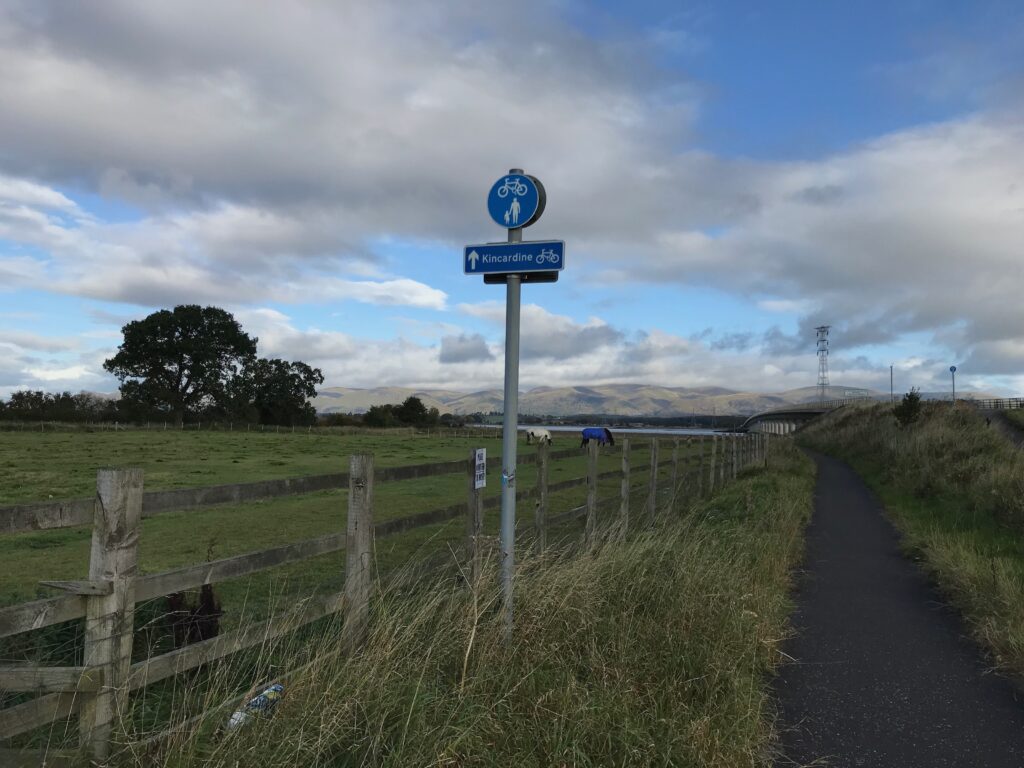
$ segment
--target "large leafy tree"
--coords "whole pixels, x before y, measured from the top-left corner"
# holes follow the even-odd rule
[[[130,322],[122,328],[124,339],[115,356],[105,361],[104,368],[121,380],[121,395],[123,400],[170,412],[180,426],[187,411],[218,404],[226,400],[233,380],[255,361],[257,340],[247,335],[231,314],[220,308],[180,305],[171,310],[159,310],[141,320]]]
[[[259,421],[266,424],[297,425],[313,424],[316,420],[316,410],[307,400],[316,396],[317,386],[323,383],[324,378],[320,369],[311,367],[301,361],[291,362],[279,359],[259,359],[252,363],[246,371],[246,379],[251,391],[252,403],[258,415]]]

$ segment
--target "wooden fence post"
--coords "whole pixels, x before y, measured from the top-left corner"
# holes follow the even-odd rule
[[[536,490],[537,499],[535,510],[535,549],[537,554],[541,554],[545,551],[547,543],[547,525],[546,520],[548,508],[549,447],[545,442],[541,442],[538,446],[536,456],[537,467]]]
[[[726,457],[725,438],[723,434],[720,440],[719,446],[718,475],[718,487],[724,488],[726,479]]]
[[[480,539],[483,527],[483,489],[476,489],[476,449],[470,449],[467,474],[468,478],[467,495],[466,545],[468,564],[468,572],[467,576],[471,587],[476,584],[480,576]]]
[[[134,623],[135,583],[138,567],[138,543],[141,515],[144,474],[142,469],[102,469],[98,471],[89,571],[89,581],[109,585],[102,595],[86,596],[83,665],[102,668],[103,685],[97,693],[84,699],[79,724],[81,741],[96,761],[104,761],[108,758],[113,724],[116,717],[124,712],[128,692],[126,683],[131,663]]]
[[[666,511],[670,512],[677,506],[677,500],[676,496],[678,491],[679,475],[678,471],[679,461],[679,439],[673,439],[671,473],[670,499]]]
[[[703,497],[704,487],[705,459],[705,448],[706,440],[703,436],[698,438],[698,444],[699,454],[697,478],[697,492],[698,498]]]
[[[717,436],[712,435],[710,441],[710,456],[709,463],[708,486],[708,494],[710,495],[714,492],[715,486],[716,465],[715,467],[717,440]]]
[[[658,454],[658,439],[653,436],[650,446],[650,469],[649,486],[647,506],[647,511],[649,519],[653,521],[656,516],[656,501],[657,487],[658,463],[659,459]]]
[[[620,491],[620,499],[619,522],[621,533],[620,535],[624,537],[628,529],[629,521],[630,489],[630,443],[628,438],[622,439],[622,452],[621,467],[622,477]]]
[[[731,435],[730,440],[732,451],[732,479],[734,482],[737,478],[738,472],[738,437],[735,435]]]
[[[584,536],[585,542],[588,546],[593,543],[597,522],[597,497],[599,442],[593,439],[588,446],[586,515]]]
[[[342,644],[346,653],[354,653],[364,641],[368,626],[370,593],[371,595],[373,512],[374,458],[372,454],[350,456],[346,549],[346,575],[344,587],[344,621],[342,631]]]

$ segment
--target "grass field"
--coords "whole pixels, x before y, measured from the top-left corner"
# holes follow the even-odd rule
[[[882,498],[889,513],[903,533],[905,548],[922,560],[945,593],[963,611],[977,639],[990,650],[996,663],[1024,676],[1024,455],[995,429],[985,425],[984,415],[968,407],[951,408],[948,403],[925,403],[920,420],[905,428],[898,427],[888,405],[844,409],[824,418],[800,433],[802,443],[848,460]]]
[[[492,431],[475,438],[447,438],[401,435],[307,435],[207,432],[128,432],[112,433],[11,433],[0,436],[0,465],[5,468],[0,485],[0,503],[92,495],[97,468],[104,466],[142,466],[147,489],[188,487],[346,471],[351,453],[372,452],[378,466],[406,465],[467,458],[471,447],[487,447],[489,456],[500,456],[500,440]],[[316,537],[344,529],[347,500],[344,489],[166,514],[144,520],[140,540],[140,568],[145,574]],[[49,594],[38,587],[38,580],[83,578],[87,570],[90,531],[88,527],[0,536],[0,554],[6,566],[0,573],[0,602],[9,603]],[[465,476],[461,473],[378,485],[376,492],[375,519],[385,520],[465,501]],[[322,581],[331,586],[341,568],[338,554],[277,570],[276,577],[292,581],[302,590]],[[450,527],[456,538],[461,535],[461,520],[451,524],[381,541],[380,556],[400,562],[404,554]],[[585,475],[585,456],[552,463],[551,483]],[[552,515],[583,503],[583,488],[552,494]],[[635,450],[634,481],[646,483],[647,450]],[[531,460],[519,472],[519,488],[532,488],[537,476]],[[601,457],[601,471],[618,468],[620,460],[615,454]],[[617,479],[602,483],[603,498],[619,492]],[[486,496],[500,495],[500,484],[492,472]],[[520,511],[520,526],[529,527],[531,508]],[[531,456],[536,448],[520,443],[520,456]],[[569,448],[573,441],[567,437],[553,446],[553,450]],[[495,512],[487,515],[488,529],[496,533]],[[644,497],[638,490],[634,497],[639,509]],[[667,481],[669,469],[663,467],[660,475]]]
[[[138,466],[144,468],[146,488],[150,490],[203,486],[348,471],[348,457],[355,453],[373,453],[378,466],[394,466],[465,458],[469,446],[478,444],[491,452],[500,450],[500,433],[486,429],[475,439],[431,437],[383,432],[379,435],[311,434],[285,434],[212,431],[128,431],[0,432],[0,505],[22,501],[71,498],[91,495],[95,489],[95,472],[100,467]],[[573,443],[566,437],[554,449],[570,447]],[[522,444],[519,452],[535,450]]]
[[[207,432],[133,432],[9,433],[0,435],[0,461],[5,467],[2,501],[92,495],[98,466],[136,465],[145,468],[147,489],[192,486],[343,471],[352,452],[371,452],[382,467],[468,458],[471,447],[484,446],[492,457],[500,454],[499,440],[493,431],[472,438],[396,435],[308,435]],[[143,520],[140,538],[140,570],[152,573],[344,531],[347,502],[345,489],[337,490],[167,514]],[[0,572],[0,605],[54,595],[39,581],[87,577],[91,529],[84,527],[0,536],[0,554],[6,566]],[[292,596],[338,591],[343,583],[344,552],[337,552],[215,585],[224,610],[222,628],[227,631],[249,620],[265,617]],[[375,515],[379,521],[465,501],[464,473],[377,485]],[[464,520],[458,519],[376,541],[377,565],[385,575],[412,559],[447,557],[452,560],[463,544]],[[75,663],[81,625],[79,621],[0,642],[0,658],[8,662]],[[646,498],[648,450],[633,450],[633,513],[640,515]],[[577,457],[552,463],[551,483],[585,475],[583,452]],[[584,487],[551,494],[550,515],[576,507],[585,501]],[[138,606],[137,626],[152,625],[165,609],[163,597]],[[517,528],[524,547],[531,544],[533,505],[520,504]],[[579,537],[582,525],[576,520],[549,531],[551,539]],[[535,484],[535,468],[530,460],[518,471],[521,489]],[[619,498],[618,478],[601,482],[599,498]],[[498,511],[485,513],[485,533],[494,537],[498,531]],[[602,455],[601,471],[619,468],[619,455]],[[158,637],[156,646],[137,645],[136,658],[167,643]],[[493,471],[486,494],[494,498],[501,490]],[[552,446],[556,450],[570,448],[573,440],[566,438]],[[520,454],[529,458],[536,448],[520,443]],[[670,469],[663,467],[659,481],[667,489]]]
[[[287,694],[275,718],[221,739],[212,733],[227,717],[225,710],[183,728],[154,752],[139,748],[140,733],[129,734],[119,745],[119,765],[222,768],[244,764],[360,766],[702,766],[725,768],[773,765],[773,712],[767,688],[768,672],[782,660],[777,647],[786,632],[792,567],[801,555],[803,527],[810,513],[813,469],[809,461],[782,442],[773,453],[770,470],[751,470],[713,498],[664,519],[655,529],[636,530],[627,542],[608,542],[585,552],[522,558],[517,591],[517,619],[513,644],[505,643],[494,565],[473,593],[418,570],[398,577],[375,600],[370,640],[354,659],[339,656],[337,625],[329,624],[300,644],[265,648],[251,674],[282,675],[281,657],[310,665],[298,675],[286,675]],[[226,665],[210,672],[171,715],[179,721],[237,694],[237,673]]]

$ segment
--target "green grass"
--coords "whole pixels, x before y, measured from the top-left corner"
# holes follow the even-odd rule
[[[276,765],[385,766],[767,766],[772,764],[773,716],[766,676],[781,660],[777,645],[786,633],[791,571],[802,550],[802,530],[811,510],[812,464],[793,450],[780,445],[768,470],[751,470],[713,498],[663,519],[655,529],[637,529],[626,542],[604,541],[588,551],[558,550],[544,557],[523,556],[517,583],[515,636],[505,644],[494,558],[471,594],[448,578],[413,569],[390,579],[375,599],[370,640],[358,657],[340,658],[337,625],[330,622],[298,644],[294,639],[263,649],[249,665],[250,681],[281,676],[280,659],[312,664],[297,675],[286,675],[287,694],[275,717],[222,738],[211,735],[229,711],[187,726],[153,752],[137,748],[138,731],[121,738],[117,764],[221,767],[253,763]],[[238,673],[228,664],[213,665],[202,682],[181,681],[183,695],[173,717],[179,721],[237,694]]]
[[[1003,412],[1007,420],[1024,430],[1024,409],[1011,409]]]
[[[470,446],[487,447],[490,455],[500,452],[500,433],[484,431],[476,438],[457,438],[416,435],[323,433],[306,434],[206,431],[161,431],[129,430],[118,432],[0,432],[0,504],[90,496],[95,490],[95,473],[99,467],[134,466],[145,469],[145,485],[150,490],[203,486],[348,471],[348,457],[354,453],[374,453],[378,466],[391,466],[466,458]],[[564,438],[553,450],[571,447],[571,441]],[[534,451],[524,445],[521,450]]]
[[[100,466],[132,463],[144,467],[146,489],[190,486],[347,470],[349,454],[372,451],[378,466],[404,465],[467,458],[471,446],[486,446],[491,456],[500,455],[500,443],[495,437],[466,439],[395,436],[306,436],[223,433],[127,432],[123,433],[13,434],[15,440],[1,443],[0,456],[22,480],[16,491],[7,490],[7,501],[45,498],[44,490],[56,488],[52,476],[60,477],[66,490],[53,496],[79,496],[94,493],[95,471]],[[307,539],[344,529],[347,493],[339,490],[226,505],[144,519],[140,539],[140,569],[147,574]],[[83,579],[87,572],[91,531],[83,528],[35,532],[0,537],[0,554],[6,566],[0,573],[0,603],[17,602],[50,594],[37,586],[40,579]],[[377,485],[375,519],[382,521],[465,501],[465,476],[459,473]],[[330,571],[339,568],[336,557],[329,556],[306,567],[280,570],[286,578],[301,573],[303,588],[323,578],[330,583]],[[551,464],[550,483],[585,475],[586,458],[581,455]],[[552,515],[583,502],[583,488],[552,494]],[[645,481],[648,450],[634,450],[634,479]],[[533,487],[537,475],[531,460],[519,470],[519,487]],[[617,469],[621,460],[615,454],[601,456],[600,471]],[[498,474],[492,471],[486,497],[500,495]],[[618,480],[603,482],[602,496],[618,493]],[[520,445],[520,455],[531,456],[536,448]],[[571,447],[566,439],[554,445],[555,450]],[[52,457],[42,471],[42,453]],[[660,476],[667,482],[669,469],[663,467]],[[412,535],[405,538],[414,543],[424,537]],[[533,511],[528,504],[519,519]]]
[[[1024,455],[996,430],[985,426],[984,416],[971,408],[950,408],[949,404],[925,403],[920,421],[904,429],[897,427],[888,406],[842,409],[801,432],[801,442],[849,461],[882,498],[888,511],[903,534],[905,548],[920,559],[942,589],[963,612],[979,642],[989,649],[996,664],[1024,676]]]
[[[289,460],[280,470],[290,475],[346,468],[350,452],[373,451],[379,465],[402,465],[468,457],[470,447],[483,443],[492,455],[500,454],[497,438],[431,438],[402,435],[277,435],[155,432],[103,433],[74,432],[69,434],[35,433],[14,434],[18,446],[3,442],[4,456],[36,485],[18,488],[25,497],[38,498],[50,471],[67,478],[68,495],[83,494],[103,456],[113,464],[133,462],[146,468],[146,485],[151,488],[151,468],[169,460],[176,474],[163,473],[164,486],[182,474],[180,485],[197,485],[212,467],[219,468],[208,482],[229,482],[254,479],[253,468],[272,457]],[[345,529],[346,490],[337,490],[162,515],[143,520],[140,538],[140,570],[152,573],[303,540]],[[55,595],[38,581],[87,577],[91,530],[82,528],[0,536],[0,552],[6,567],[0,571],[0,605]],[[338,552],[217,584],[215,589],[224,609],[223,632],[270,615],[276,604],[342,588],[345,552]],[[465,501],[465,475],[458,474],[381,484],[376,488],[375,518],[385,520]],[[385,575],[413,559],[444,557],[463,546],[464,521],[457,519],[377,541],[377,559]],[[72,622],[0,641],[0,661],[60,665],[80,663],[81,622]],[[167,634],[160,631],[163,597],[138,606],[136,626],[153,628],[147,641],[136,644],[136,658],[167,649]],[[648,450],[633,449],[633,515],[640,516],[646,497]],[[551,483],[585,475],[586,458],[581,455],[551,464]],[[553,515],[583,504],[586,490],[580,487],[551,494],[549,515]],[[522,548],[531,546],[533,505],[528,502],[519,505],[518,528]],[[581,534],[582,524],[575,520],[550,531],[551,540]],[[519,469],[520,488],[534,486],[536,471],[530,460]],[[600,499],[618,498],[619,479],[601,482]],[[53,452],[47,473],[34,472],[41,446]],[[498,535],[498,510],[485,512],[485,534]],[[600,470],[618,469],[620,456],[602,455]],[[492,472],[486,495],[493,498],[501,492],[496,473]],[[667,486],[670,469],[664,466],[658,475],[663,489]],[[239,468],[233,458],[249,454],[246,465]],[[555,443],[555,450],[570,447],[569,439]],[[536,449],[520,444],[521,453],[528,456]],[[188,459],[206,455],[207,463]]]

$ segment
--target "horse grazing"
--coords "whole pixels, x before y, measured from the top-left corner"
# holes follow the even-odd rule
[[[606,428],[584,428],[582,432],[581,448],[587,446],[591,439],[597,440],[599,445],[603,445],[607,444],[614,445],[615,442],[611,432]]]
[[[552,445],[552,435],[548,429],[531,428],[526,430],[526,440],[527,444],[531,444],[531,442],[537,442],[538,444],[545,443],[548,445]]]

